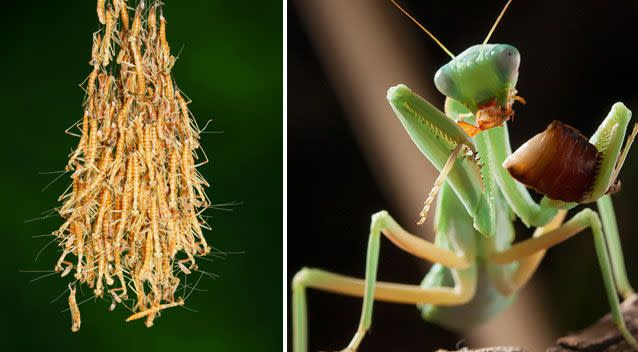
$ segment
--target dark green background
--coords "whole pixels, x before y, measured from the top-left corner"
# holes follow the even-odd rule
[[[0,62],[0,112],[3,123],[0,182],[2,199],[0,203],[2,246],[0,252],[1,350],[72,351],[148,350],[161,351],[281,351],[282,338],[282,6],[280,1],[243,1],[240,7],[228,1],[166,0],[164,12],[168,22],[168,38],[174,54],[184,47],[174,71],[176,81],[194,102],[189,106],[201,125],[212,118],[211,130],[224,132],[204,135],[202,143],[212,162],[200,169],[212,186],[208,192],[214,203],[243,202],[231,212],[209,210],[213,231],[205,233],[210,242],[221,250],[245,252],[212,262],[201,262],[200,268],[221,276],[215,280],[204,278],[199,285],[209,292],[195,292],[186,303],[199,314],[176,308],[166,311],[150,330],[142,322],[124,323],[128,314],[119,307],[115,312],[108,312],[109,302],[91,301],[82,305],[82,330],[77,334],[71,334],[69,312],[60,313],[67,307],[66,295],[55,303],[48,303],[65,289],[68,278],[53,276],[29,283],[38,274],[22,273],[18,270],[51,270],[57,257],[55,246],[48,247],[36,263],[33,257],[51,238],[31,238],[49,233],[61,224],[58,217],[29,223],[24,221],[58,205],[57,198],[69,182],[68,174],[43,193],[42,188],[56,176],[38,173],[62,169],[77,140],[63,131],[82,116],[83,91],[78,86],[90,72],[89,61],[92,34],[98,27],[94,1],[28,1],[4,3],[0,25],[1,47]]]

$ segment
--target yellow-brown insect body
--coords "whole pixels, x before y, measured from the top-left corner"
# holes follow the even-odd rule
[[[74,277],[78,284],[87,284],[96,296],[110,295],[115,304],[128,297],[134,316],[147,316],[147,326],[151,326],[159,310],[184,304],[177,291],[180,285],[181,261],[188,259],[190,269],[196,269],[195,257],[206,255],[210,249],[200,227],[205,225],[200,213],[211,204],[203,191],[209,185],[196,170],[200,132],[188,109],[188,102],[172,80],[170,71],[175,61],[166,38],[166,21],[163,16],[157,16],[161,3],[157,1],[138,6],[134,16],[129,16],[125,0],[98,0],[97,11],[102,26],[100,34],[94,35],[91,64],[92,70],[87,83],[83,118],[78,126],[82,133],[77,149],[72,153],[67,168],[72,171],[73,187],[59,199],[65,201],[58,212],[66,222],[54,233],[64,251],[55,269],[65,275],[72,269],[64,257],[71,254],[77,258]],[[79,329],[79,313],[73,292],[70,302],[74,319],[74,329]]]
[[[545,131],[533,137],[506,159],[503,165],[516,180],[552,199],[567,202],[579,202],[586,198],[592,188],[599,168],[602,155],[579,131],[558,121],[553,121]]]

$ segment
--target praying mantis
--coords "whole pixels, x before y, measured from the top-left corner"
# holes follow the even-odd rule
[[[358,328],[344,351],[357,351],[371,323],[374,300],[418,305],[424,319],[455,330],[461,330],[481,323],[508,307],[514,301],[514,295],[533,275],[548,249],[585,230],[590,229],[613,319],[625,340],[638,350],[638,343],[625,327],[618,296],[626,298],[634,293],[627,276],[610,194],[618,189],[617,178],[638,130],[635,124],[623,147],[632,113],[623,103],[616,103],[591,138],[587,139],[574,129],[557,122],[512,153],[509,138],[507,122],[513,115],[513,102],[524,100],[516,95],[520,54],[514,46],[487,43],[511,1],[506,4],[483,43],[473,46],[456,56],[395,2],[391,2],[422,28],[452,59],[434,76],[435,87],[446,97],[444,113],[402,84],[389,88],[387,96],[389,103],[415,145],[440,173],[420,215],[423,222],[436,198],[435,242],[429,242],[407,232],[385,211],[376,212],[371,220],[364,280],[311,268],[302,268],[292,280],[293,346],[295,352],[307,351],[306,287],[364,299]],[[381,235],[404,251],[434,264],[419,286],[376,281]],[[515,243],[513,222],[518,218],[526,225],[537,228],[532,237]],[[568,211],[578,205],[596,202],[597,211],[586,207],[566,221]],[[545,196],[539,203],[533,199],[526,186]]]

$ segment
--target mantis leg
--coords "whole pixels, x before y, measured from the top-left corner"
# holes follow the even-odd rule
[[[509,174],[501,165],[511,153],[511,148],[506,124],[501,127],[491,129],[479,137],[484,140],[488,147],[490,158],[490,170],[507,202],[516,214],[525,224],[537,227],[544,226],[556,215],[556,209],[539,204],[534,201],[526,188],[520,183],[512,178]]]
[[[638,343],[634,337],[630,334],[625,324],[620,308],[620,304],[615,286],[614,275],[612,269],[612,262],[608,253],[602,225],[597,213],[590,209],[584,209],[560,227],[541,236],[523,241],[516,244],[504,252],[492,254],[488,259],[491,263],[502,264],[513,262],[545,250],[579,233],[588,227],[591,227],[597,256],[601,270],[604,284],[610,306],[613,319],[626,341],[638,350]]]
[[[512,153],[507,125],[505,122],[503,126],[491,128],[478,134],[474,139],[477,148],[481,153],[481,159],[485,167],[489,168],[489,177],[494,178],[501,192],[509,205],[522,222],[528,226],[533,226],[538,227],[546,225],[556,214],[556,209],[535,202],[524,185],[514,180],[502,166],[502,164],[508,156]],[[447,98],[445,104],[445,114],[456,120],[460,120],[464,116],[474,116],[467,108],[457,101]]]
[[[635,292],[629,283],[625,266],[624,258],[620,241],[613,205],[610,195],[605,195],[596,202],[602,222],[606,241],[611,259],[616,284],[619,292],[625,299],[632,295]]]
[[[497,280],[493,282],[502,294],[509,295],[515,292],[525,285],[533,275],[546,254],[546,250],[542,249],[531,255],[519,259],[517,268],[503,280]],[[566,210],[561,210],[547,225],[537,228],[532,237],[536,238],[544,235],[558,228],[562,225],[567,212]]]
[[[307,347],[306,304],[305,288],[309,287],[340,294],[364,297],[362,312],[357,332],[345,351],[355,351],[371,325],[373,304],[375,299],[407,304],[426,303],[441,305],[460,305],[470,300],[474,295],[476,284],[476,275],[474,267],[470,267],[472,261],[449,250],[441,248],[410,234],[401,228],[387,212],[383,211],[373,215],[367,253],[365,281],[314,269],[303,269],[294,276],[293,283],[293,321],[294,351],[305,352]],[[454,288],[441,287],[441,288],[424,289],[416,285],[376,282],[376,277],[381,234],[387,237],[400,248],[414,255],[452,268],[456,284]],[[465,269],[459,271],[454,269]]]
[[[469,137],[455,122],[430,103],[413,92],[406,85],[399,85],[389,89],[387,97],[392,108],[416,146],[437,170],[441,171],[453,151],[460,145],[464,145],[474,153],[476,149]],[[447,175],[446,179],[473,220],[473,226],[482,233],[490,236],[495,234],[494,214],[488,204],[484,192],[480,168],[475,158],[459,157]]]

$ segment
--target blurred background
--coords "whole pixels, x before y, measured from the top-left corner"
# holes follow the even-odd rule
[[[56,275],[29,282],[45,273],[27,273],[19,271],[52,270],[57,257],[57,247],[50,245],[35,262],[36,255],[52,237],[31,237],[49,234],[62,223],[57,216],[43,220],[25,222],[58,205],[57,199],[71,180],[67,174],[45,191],[40,192],[56,175],[39,173],[62,170],[78,140],[63,132],[81,117],[84,93],[78,85],[88,76],[92,33],[98,29],[95,1],[33,1],[4,3],[0,29],[2,39],[0,101],[4,132],[1,141],[2,170],[0,174],[2,227],[1,278],[0,300],[3,304],[0,334],[4,351],[110,351],[114,350],[195,351],[280,351],[282,344],[282,99],[282,6],[280,1],[243,1],[241,7],[227,1],[165,0],[164,12],[168,23],[168,39],[174,54],[181,53],[172,73],[178,84],[194,102],[189,107],[201,126],[212,119],[208,130],[223,132],[203,135],[202,144],[212,162],[199,169],[212,186],[207,192],[215,204],[240,203],[226,211],[212,209],[206,212],[213,230],[205,233],[210,243],[220,250],[236,253],[211,262],[199,261],[201,269],[220,276],[216,279],[203,277],[198,286],[208,292],[194,292],[186,304],[198,314],[184,309],[169,309],[149,330],[142,322],[124,323],[128,313],[118,308],[113,312],[108,311],[109,302],[91,300],[81,305],[82,329],[76,335],[70,332],[70,312],[60,312],[68,307],[66,295],[50,304],[66,288],[67,278],[61,279]],[[89,297],[78,292],[78,301]],[[136,6],[137,0],[128,0],[129,6]]]
[[[403,82],[441,108],[444,99],[435,89],[432,81],[435,71],[450,58],[413,24],[386,1],[295,0],[290,3],[288,19],[288,280],[303,266],[318,267],[357,277],[363,277],[370,215],[381,209],[387,209],[410,231],[431,239],[433,225],[415,226],[418,214],[437,174],[409,139],[384,98],[389,87]],[[618,1],[514,1],[490,42],[514,44],[522,54],[518,89],[529,105],[516,105],[517,117],[509,126],[514,149],[543,129],[556,118],[590,135],[617,100],[638,112],[637,56],[632,46],[637,34],[638,2]],[[415,306],[375,303],[373,328],[361,347],[363,351],[430,351],[438,348],[514,344],[540,352],[558,337],[589,325],[609,310],[589,231],[549,251],[538,273],[520,294],[518,303],[486,325],[459,335],[422,321]],[[482,41],[506,1],[405,1],[400,1],[455,54]],[[356,330],[362,300],[308,290],[310,351],[343,349]],[[635,215],[638,193],[638,150],[634,148],[621,174],[623,189],[614,198],[631,283],[638,287],[638,219]],[[418,284],[430,266],[416,259],[382,239],[378,278],[384,280]],[[530,236],[532,231],[517,224],[519,238]]]

